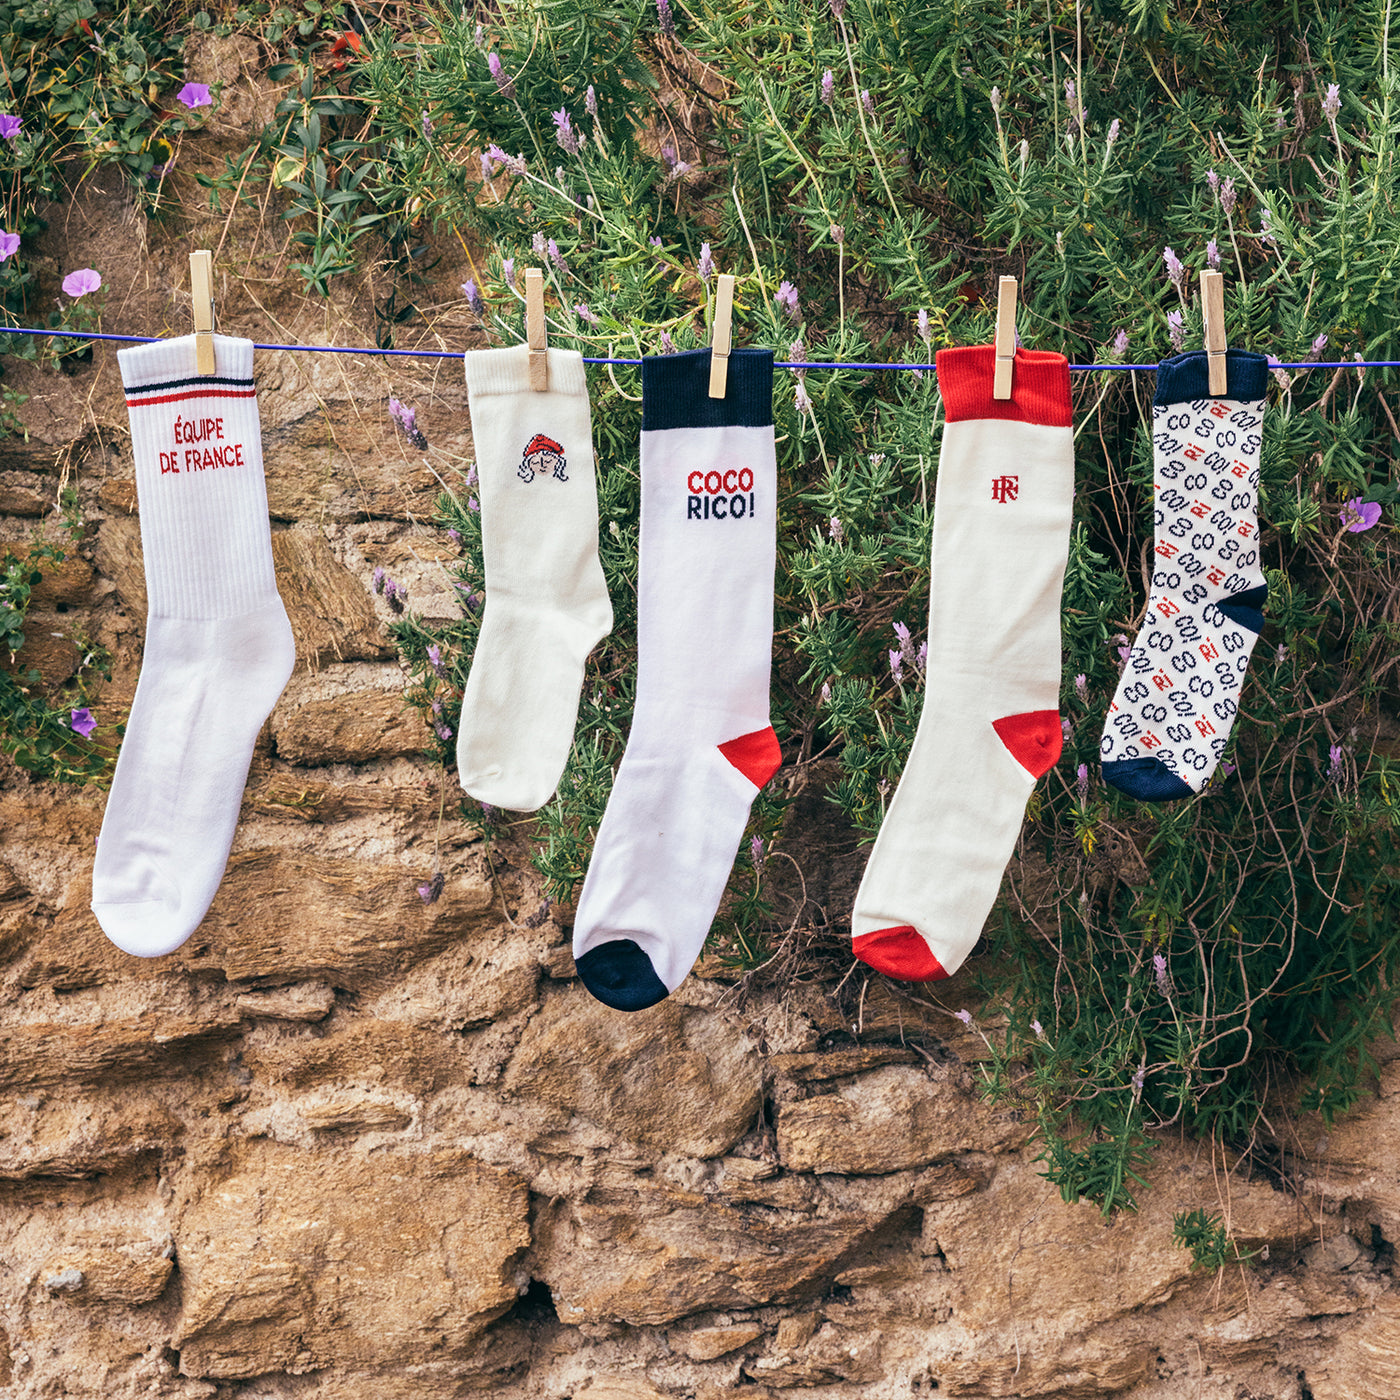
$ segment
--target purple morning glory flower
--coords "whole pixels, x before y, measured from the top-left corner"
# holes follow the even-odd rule
[[[0,230],[0,262],[5,261],[17,251],[22,240],[18,234]]]
[[[91,269],[78,269],[66,275],[61,283],[64,293],[75,299],[99,289],[103,284],[99,273]]]
[[[19,117],[11,114],[0,114],[0,139],[11,140],[19,134],[23,123]]]
[[[178,100],[192,110],[202,106],[213,105],[209,85],[187,82],[184,86],[176,95]]]
[[[85,739],[90,739],[91,735],[97,726],[94,718],[87,707],[71,710],[70,728]]]
[[[1339,517],[1348,532],[1357,533],[1369,530],[1377,524],[1382,514],[1382,508],[1379,503],[1364,501],[1358,496],[1346,502],[1342,508]]]

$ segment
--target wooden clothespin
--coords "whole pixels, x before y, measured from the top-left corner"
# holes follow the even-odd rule
[[[213,338],[214,322],[212,268],[212,255],[207,249],[190,253],[191,283],[196,356],[196,374],[206,376],[216,374],[216,356]]]
[[[1012,396],[1012,384],[1016,337],[1017,279],[1008,275],[999,278],[997,315],[994,346],[995,363],[993,393],[994,400],[1010,400]]]
[[[1227,394],[1227,340],[1225,328],[1223,292],[1223,275],[1220,271],[1204,270],[1200,273],[1200,293],[1202,306],[1204,343],[1208,358],[1208,390],[1211,397]]]
[[[727,369],[732,340],[732,318],[735,277],[730,274],[722,274],[718,276],[711,350],[711,368],[708,397],[723,399],[727,392]]]
[[[543,273],[538,267],[525,270],[526,292],[526,323],[530,387],[532,391],[547,392],[549,385],[547,337],[544,300]]]

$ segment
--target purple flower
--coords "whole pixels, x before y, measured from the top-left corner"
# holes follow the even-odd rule
[[[427,660],[439,679],[447,679],[447,672],[440,647],[435,644],[430,644],[426,651]]]
[[[794,405],[799,413],[810,413],[812,409],[812,403],[803,383],[799,382],[796,387],[794,399]]]
[[[1126,329],[1120,328],[1116,333],[1109,350],[1116,360],[1122,361],[1127,351],[1129,344],[1129,339]]]
[[[575,304],[574,311],[579,317],[591,325],[596,326],[599,324],[599,317],[584,303]]]
[[[1172,346],[1178,353],[1183,349],[1184,341],[1184,329],[1181,311],[1170,311],[1167,316],[1169,339]]]
[[[1064,92],[1066,104],[1072,108],[1075,103],[1076,89],[1076,85],[1073,79],[1068,78],[1064,80]]]
[[[1140,1065],[1132,1077],[1131,1084],[1135,1097],[1139,1097],[1143,1091],[1146,1069],[1145,1065]]]
[[[514,288],[516,284],[515,265],[513,258],[503,258],[502,263],[502,279],[508,287]]]
[[[1113,640],[1118,655],[1121,661],[1126,662],[1129,656],[1131,650],[1128,639],[1125,634],[1116,634]]]
[[[426,906],[436,902],[441,895],[445,885],[445,877],[441,871],[434,873],[430,881],[417,886],[417,893]]]
[[[387,576],[385,570],[381,567],[377,566],[372,573],[372,583],[373,591],[378,595],[383,593]]]
[[[1339,517],[1348,532],[1359,533],[1370,529],[1378,523],[1383,510],[1379,503],[1364,501],[1358,496],[1346,502],[1343,506]]]
[[[396,422],[414,447],[424,451],[428,446],[428,441],[416,424],[416,410],[407,407],[395,398],[391,398],[388,407],[389,414]]]
[[[1327,89],[1326,95],[1322,105],[1322,110],[1329,123],[1334,122],[1340,108],[1340,92],[1338,84],[1330,84]]]
[[[821,101],[828,106],[832,106],[834,99],[834,78],[832,70],[828,69],[823,72],[820,91]]]
[[[657,6],[659,25],[663,35],[671,39],[676,39],[676,23],[668,0],[657,0]]]
[[[1114,118],[1110,125],[1107,133],[1106,150],[1111,150],[1120,135],[1121,125],[1120,119]]]
[[[460,286],[471,310],[478,316],[483,316],[486,311],[486,306],[474,279],[469,279]]]
[[[1222,183],[1219,196],[1222,209],[1228,218],[1232,214],[1237,199],[1233,177],[1227,177]]]
[[[660,337],[661,354],[665,355],[669,355],[677,353],[677,349],[669,332],[662,330]]]
[[[23,123],[19,117],[11,114],[0,114],[0,139],[11,140],[19,134]]]
[[[590,84],[586,89],[585,100],[585,108],[588,114],[596,120],[598,116],[598,105],[594,86]]]
[[[66,275],[61,283],[64,293],[76,299],[88,293],[98,290],[102,285],[101,275],[92,269],[79,269]]]
[[[572,128],[569,113],[562,105],[559,111],[551,113],[556,129],[556,142],[568,154],[577,156],[581,148],[581,141]]]
[[[836,543],[840,544],[844,542],[844,529],[841,521],[838,517],[832,516],[829,521],[828,534],[829,538]]]
[[[1000,114],[1002,96],[999,87],[994,85],[990,93],[990,105],[994,114]]]
[[[929,314],[926,309],[922,308],[918,311],[917,322],[917,330],[920,338],[926,346],[931,344],[931,335]]]
[[[1286,645],[1280,643],[1276,650],[1275,660],[1276,664],[1280,664],[1287,659],[1289,652]]]
[[[487,148],[485,155],[493,162],[502,165],[512,174],[521,175],[525,173],[526,163],[523,155],[511,156],[500,147],[493,144]]]
[[[495,82],[499,92],[508,99],[513,99],[515,95],[512,79],[504,73],[501,58],[493,51],[487,56],[488,68]]]
[[[829,0],[829,7],[834,17],[839,21],[843,18],[846,2],[846,0]]]
[[[1066,717],[1061,717],[1062,740],[1063,744],[1067,745],[1072,741],[1074,734],[1074,727],[1070,720]]]
[[[952,1014],[966,1026],[970,1027],[974,1021],[971,1013],[965,1009]]]
[[[794,285],[786,280],[782,280],[775,296],[775,300],[794,324],[798,323],[801,318],[798,293]]]
[[[896,621],[892,624],[902,653],[907,652],[911,645],[911,635],[909,627],[904,623]]]
[[[916,669],[922,674],[926,667],[928,651],[928,643],[925,641],[920,643],[915,656],[915,661]]]
[[[868,116],[874,119],[876,115],[874,104],[870,94],[868,90],[862,89],[860,95],[860,100],[863,108]]]
[[[898,686],[903,684],[903,650],[895,649],[888,652],[889,665],[892,678]]]
[[[487,153],[482,153],[480,157],[480,162],[481,174],[483,182],[490,182],[494,177],[494,165],[490,157]]]
[[[1171,984],[1166,957],[1160,953],[1155,953],[1153,957],[1154,979],[1157,990],[1164,998],[1171,998]]]
[[[0,230],[0,262],[5,261],[17,251],[22,240],[19,235],[11,232]]]
[[[482,802],[480,803],[482,818],[483,820],[489,822],[493,819],[497,809],[489,803]]]
[[[532,249],[537,257],[542,258],[546,257],[546,244],[543,232],[536,232],[532,238]]]
[[[750,859],[755,872],[761,872],[764,858],[764,842],[761,836],[755,834],[750,840]]]
[[[1080,763],[1076,771],[1076,786],[1081,809],[1087,805],[1089,790],[1089,774],[1087,764]]]
[[[1324,333],[1317,336],[1313,342],[1311,348],[1311,356],[1314,357],[1318,356],[1328,343],[1328,336]]]
[[[711,251],[711,245],[706,241],[701,246],[697,267],[697,272],[700,279],[707,283],[715,274],[715,268]]]
[[[176,95],[178,100],[192,110],[202,106],[213,105],[209,86],[188,81]]]
[[[1220,270],[1220,256],[1217,242],[1212,237],[1206,245],[1206,260],[1209,270]]]
[[[1325,775],[1325,782],[1336,782],[1342,773],[1344,762],[1344,750],[1340,745],[1332,744],[1329,749],[1329,765]]]
[[[1038,1019],[1033,1019],[1031,1023],[1031,1029],[1038,1039],[1045,1040],[1045,1033],[1041,1024]]]
[[[820,693],[820,703],[824,705],[829,704],[831,697],[831,691],[829,682],[824,681]]]
[[[70,728],[85,739],[89,739],[96,727],[96,722],[89,709],[85,707],[71,710]]]
[[[528,928],[539,928],[547,921],[552,905],[552,899],[546,896],[536,912],[522,920],[523,925]]]
[[[1268,354],[1266,358],[1274,378],[1282,390],[1287,391],[1291,387],[1292,376],[1281,368],[1281,363],[1276,355]]]
[[[480,505],[475,497],[469,497],[467,503],[468,512],[476,513],[480,513]]]
[[[382,595],[392,611],[396,614],[402,614],[408,596],[405,588],[390,577],[386,576],[383,584]]]
[[[1219,770],[1221,781],[1227,779],[1237,771],[1237,766],[1230,762],[1222,760]]]
[[[1088,689],[1087,678],[1084,673],[1079,673],[1074,678],[1073,684],[1076,695],[1082,704],[1088,704]]]
[[[479,49],[484,48],[485,36],[484,24],[478,23],[475,28],[474,35],[474,45]]]
[[[454,528],[449,527],[446,532],[448,537],[459,549],[462,544],[462,535]]]
[[[1272,212],[1267,206],[1260,206],[1260,222],[1261,238],[1272,246],[1277,246],[1277,240],[1272,231]]]
[[[830,234],[833,241],[839,248],[844,242],[844,227],[833,223],[830,227]]]
[[[1180,290],[1184,278],[1185,272],[1183,265],[1170,246],[1164,249],[1163,256],[1169,278],[1173,285]]]
[[[1220,186],[1221,182],[1218,173],[1213,169],[1208,169],[1205,174],[1205,180],[1213,196],[1219,199]]]
[[[568,275],[569,271],[568,265],[555,240],[551,239],[547,241],[546,249],[551,262],[561,274]]]

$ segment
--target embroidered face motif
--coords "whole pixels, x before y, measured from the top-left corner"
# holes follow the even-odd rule
[[[562,445],[543,434],[536,434],[525,447],[518,473],[521,480],[528,483],[540,476],[551,475],[562,483],[567,481],[566,469],[567,465]]]

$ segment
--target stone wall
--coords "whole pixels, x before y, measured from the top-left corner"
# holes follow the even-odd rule
[[[708,963],[662,1006],[628,1018],[600,1007],[572,977],[567,909],[542,919],[526,823],[487,850],[429,764],[368,577],[382,564],[428,617],[450,615],[444,544],[425,524],[437,485],[471,460],[459,366],[266,352],[257,360],[275,555],[298,646],[299,667],[258,743],[232,859],[213,911],[178,954],[144,963],[109,946],[87,909],[101,792],[60,790],[0,768],[0,1394],[11,1397],[439,1400],[481,1392],[543,1400],[1126,1396],[1131,1400],[1378,1400],[1400,1394],[1400,1307],[1391,1280],[1400,1220],[1400,1049],[1389,1047],[1374,1098],[1334,1129],[1280,1111],[1267,1175],[1193,1141],[1163,1141],[1139,1212],[1106,1222],[1090,1205],[1066,1205],[1038,1174],[1026,1120],[978,1094],[985,1042],[947,1013],[965,1004],[957,979],[930,995],[853,975],[840,956],[786,984],[744,985]],[[284,267],[284,227],[252,206],[211,215],[192,177],[239,150],[271,106],[250,44],[205,40],[189,71],[226,77],[225,103],[205,133],[188,139],[154,218],[140,212],[111,173],[89,176],[72,205],[54,209],[42,248],[48,280],[84,264],[104,272],[107,329],[169,335],[187,328],[187,251],[216,246],[220,330],[262,340],[366,343],[374,336],[375,273],[312,303]],[[66,482],[76,485],[92,530],[84,550],[44,582],[30,656],[52,677],[72,671],[74,623],[112,650],[117,667],[98,704],[105,723],[129,706],[139,668],[145,603],[127,420],[111,348],[71,372],[14,368],[29,437],[0,440],[0,539],[32,534]],[[789,847],[807,861],[808,897],[846,907],[861,854],[810,795],[794,802]],[[1170,1236],[1175,1211],[1219,1211],[1255,1264],[1201,1276]],[[465,253],[446,239],[420,296],[439,346],[472,344],[457,307]],[[414,453],[386,418],[390,393],[416,405],[431,448]],[[440,868],[447,887],[427,906],[415,886]]]

